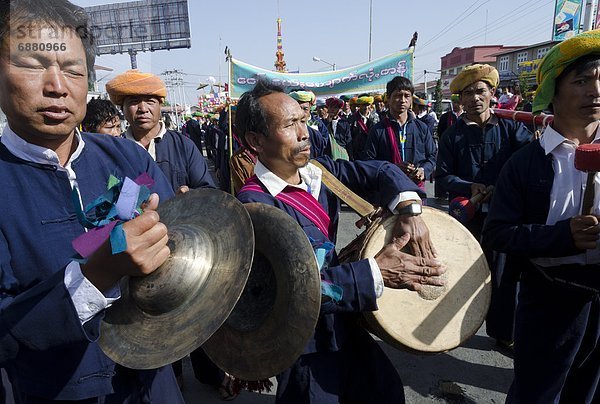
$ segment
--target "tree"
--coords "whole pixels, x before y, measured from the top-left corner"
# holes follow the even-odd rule
[[[519,85],[521,93],[524,96],[530,89],[530,81],[533,76],[530,72],[527,72],[523,71],[519,76]]]

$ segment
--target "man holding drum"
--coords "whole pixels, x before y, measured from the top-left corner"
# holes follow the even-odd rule
[[[577,170],[574,163],[577,147],[583,145],[593,149],[591,162],[597,166],[600,140],[600,30],[594,30],[564,41],[551,49],[542,61],[537,72],[538,88],[533,108],[535,114],[551,107],[554,114],[554,123],[545,129],[541,137],[519,151],[507,162],[499,177],[483,235],[484,242],[497,250],[524,257],[516,318],[514,380],[507,398],[508,403],[600,403],[600,249],[598,245],[600,206],[597,174],[593,174],[595,193],[590,214],[582,210],[587,173]]]
[[[278,376],[277,403],[338,403],[351,402],[404,403],[403,387],[396,370],[377,344],[356,322],[358,312],[377,310],[377,299],[383,292],[384,286],[417,290],[424,284],[443,285],[444,281],[438,278],[446,269],[436,259],[425,224],[419,216],[422,191],[393,164],[377,161],[351,162],[323,157],[318,161],[336,177],[356,192],[399,215],[396,234],[400,235],[374,258],[340,265],[334,250],[340,202],[322,183],[322,170],[309,162],[310,146],[304,115],[297,103],[279,88],[261,80],[253,90],[244,94],[238,104],[236,123],[247,146],[259,155],[254,175],[237,196],[243,202],[261,202],[280,208],[296,219],[311,241],[316,251],[325,252],[325,261],[321,267],[322,303],[320,316],[315,333],[302,355],[292,367]],[[422,257],[418,258],[399,251],[408,243],[412,249],[422,251]]]

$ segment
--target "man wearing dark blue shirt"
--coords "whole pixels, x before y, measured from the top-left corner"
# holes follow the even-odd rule
[[[0,3],[0,106],[7,117],[8,125],[0,139],[0,187],[3,191],[3,211],[0,217],[0,367],[6,368],[18,402],[46,403],[54,400],[91,403],[156,402],[183,403],[170,366],[156,370],[136,371],[116,365],[101,351],[97,342],[105,308],[120,297],[118,283],[123,276],[141,276],[155,271],[169,256],[167,231],[155,210],[159,201],[173,197],[173,192],[165,177],[145,151],[134,144],[119,138],[82,134],[76,129],[84,117],[89,74],[94,64],[93,40],[84,10],[64,0],[45,2],[13,0]],[[133,178],[148,173],[155,180],[154,191],[142,215],[123,224],[127,250],[114,256],[107,241],[83,263],[73,259],[75,255],[71,242],[86,231],[77,219],[73,195],[78,195],[78,203],[85,206],[104,193],[110,175]],[[36,51],[31,46],[32,37],[20,33],[28,27],[39,42]]]
[[[600,248],[598,243],[600,232],[600,202],[599,173],[591,173],[592,182],[587,182],[588,174],[575,167],[577,147],[600,145],[600,30],[589,31],[561,43],[550,50],[538,68],[538,92],[534,100],[533,111],[538,113],[552,107],[554,118],[552,125],[545,128],[541,137],[517,152],[506,164],[500,174],[483,234],[484,243],[497,250],[520,257],[522,261],[515,330],[514,380],[507,396],[507,403],[600,403]],[[584,201],[590,185],[594,188],[588,209]]]
[[[423,181],[432,174],[436,164],[436,155],[437,149],[433,137],[426,124],[417,119],[410,111],[414,92],[414,87],[409,79],[398,76],[387,83],[386,88],[388,96],[388,109],[387,114],[383,114],[379,123],[373,126],[368,136],[364,150],[358,158],[368,160],[383,160],[391,162],[401,167],[410,178],[424,189]]]
[[[175,192],[183,192],[188,189],[203,188],[215,188],[205,160],[200,151],[190,139],[175,131],[168,130],[160,119],[160,109],[166,97],[166,86],[160,78],[153,74],[140,72],[136,70],[130,70],[112,79],[105,85],[112,102],[121,107],[130,126],[124,134],[126,138],[145,148],[168,178]]]
[[[502,167],[515,151],[529,142],[532,135],[524,125],[508,119],[498,118],[489,107],[492,97],[499,82],[499,75],[496,69],[489,65],[478,64],[464,68],[451,82],[451,92],[458,94],[465,111],[454,125],[446,130],[440,141],[435,179],[439,184],[440,191],[449,193],[449,201],[458,196],[469,198],[482,193],[486,194],[473,219],[466,226],[479,241],[481,237],[481,231],[487,212],[490,193],[485,188],[495,185]],[[486,323],[486,332],[503,345],[510,345],[513,339],[514,308],[516,304],[517,275],[511,268],[511,258],[484,248],[492,274],[492,300]]]
[[[422,284],[444,284],[436,276],[444,271],[433,255],[428,237],[411,241],[422,246],[426,256],[419,258],[402,253],[398,250],[410,239],[406,234],[385,247],[377,257],[340,265],[334,249],[330,249],[321,271],[321,279],[335,286],[340,291],[335,295],[323,295],[319,320],[314,335],[295,364],[278,376],[277,403],[305,403],[334,404],[347,402],[374,403],[404,403],[403,385],[394,367],[366,331],[358,326],[356,316],[359,312],[376,310],[378,297],[383,293],[383,286],[418,290]],[[259,81],[255,88],[242,96],[238,104],[236,125],[244,135],[243,140],[258,156],[254,174],[237,195],[242,202],[261,202],[282,209],[297,221],[311,241],[315,249],[335,243],[340,206],[340,200],[326,188],[322,181],[323,170],[310,163],[310,144],[305,115],[296,102],[278,87]],[[426,232],[425,224],[420,217],[407,214],[403,208],[419,206],[421,191],[394,165],[382,161],[352,162],[332,159],[326,156],[319,158],[321,164],[347,186],[379,205],[399,213],[398,222]],[[290,198],[300,203],[290,203]]]

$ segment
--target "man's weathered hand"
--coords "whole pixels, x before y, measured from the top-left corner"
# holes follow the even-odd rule
[[[408,252],[417,257],[422,257],[428,259],[434,259],[437,255],[432,242],[431,242],[429,230],[421,216],[414,216],[402,215],[397,217],[396,223],[392,232],[392,237],[399,237],[407,233],[410,237],[406,245]]]
[[[414,176],[414,179],[420,182],[425,180],[425,176],[424,169],[421,167],[420,167],[416,169],[413,176]]]
[[[584,216],[575,216],[570,221],[570,229],[576,247],[581,250],[594,249],[597,247],[597,242],[600,237],[600,229],[598,217],[591,215],[586,215]]]
[[[111,288],[124,276],[143,276],[151,273],[164,263],[171,253],[167,245],[168,238],[166,226],[162,223],[156,210],[159,199],[158,195],[153,194],[144,208],[144,212],[138,217],[127,222],[122,226],[126,237],[127,247],[125,252],[113,256],[109,239],[93,254],[89,258],[86,264],[81,265],[82,274],[101,291]]]
[[[408,233],[398,238],[394,238],[392,242],[387,245],[374,257],[380,269],[384,281],[384,285],[391,288],[419,291],[423,285],[445,286],[446,281],[438,277],[447,270],[438,260],[414,256],[401,251],[406,245],[410,239],[410,235]]]
[[[479,194],[483,194],[485,196],[481,199],[480,203],[486,202],[491,198],[492,192],[488,190],[486,185],[478,183],[472,183],[471,186],[471,197],[473,197]]]

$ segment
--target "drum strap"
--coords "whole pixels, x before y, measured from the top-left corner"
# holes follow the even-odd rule
[[[349,206],[362,218],[356,222],[356,226],[360,229],[364,224],[369,224],[384,211],[380,208],[377,208],[362,198],[347,187],[340,181],[319,162],[315,160],[311,160],[310,162],[322,170],[322,181],[328,189]]]

